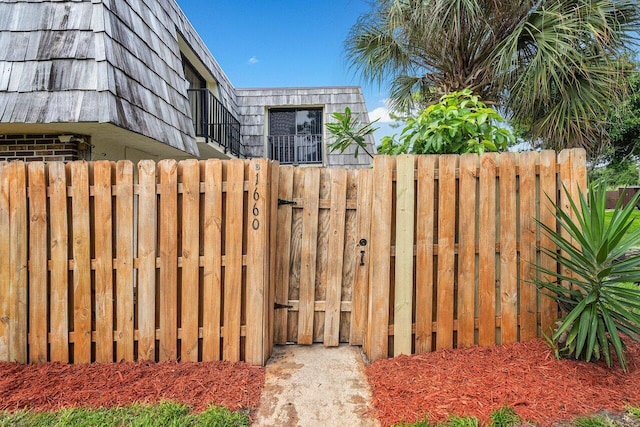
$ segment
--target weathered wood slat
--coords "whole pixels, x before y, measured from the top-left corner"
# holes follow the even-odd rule
[[[28,342],[27,337],[27,285],[28,243],[27,226],[26,166],[21,162],[13,162],[9,167],[11,178],[9,197],[10,203],[9,215],[10,219],[9,233],[10,237],[9,278],[9,335],[9,360],[24,363],[28,362],[27,346]]]
[[[137,225],[138,229],[137,238],[137,287],[138,291],[137,298],[138,322],[138,360],[156,360],[156,255],[157,225],[156,164],[149,160],[145,160],[138,163],[138,172],[139,188]]]
[[[68,338],[68,270],[67,263],[68,249],[67,208],[66,181],[64,163],[50,163],[48,167],[50,199],[50,253],[51,259],[50,288],[50,306],[49,310],[51,318],[50,323],[50,355],[51,361],[67,363],[69,359]]]
[[[204,228],[203,232],[204,244],[203,291],[203,326],[202,357],[203,361],[210,361],[221,360],[220,338],[222,299],[222,226],[222,161],[215,159],[211,159],[204,162],[204,181],[205,185],[204,202]]]
[[[116,188],[115,192],[116,200],[116,219],[115,223],[117,236],[116,255],[117,259],[116,288],[116,306],[117,348],[116,361],[134,361],[134,314],[133,269],[134,221],[133,186],[133,164],[129,161],[118,161],[116,167]]]
[[[326,298],[327,304],[325,312],[324,341],[324,346],[338,346],[339,342],[340,308],[344,259],[345,255],[344,250],[346,203],[347,181],[347,171],[343,169],[331,169],[331,216],[330,223],[328,253],[332,258],[328,266],[328,272]]]
[[[356,231],[356,269],[352,294],[353,309],[351,314],[350,333],[349,341],[351,345],[362,345],[364,342],[364,337],[366,333],[366,328],[368,304],[368,294],[369,268],[371,256],[370,248],[371,242],[371,237],[370,233],[371,225],[372,183],[372,172],[369,170],[360,170],[358,173],[357,202],[358,208]]]
[[[159,277],[159,324],[160,328],[159,351],[159,361],[176,360],[178,356],[177,347],[177,319],[178,315],[177,268],[177,258],[178,254],[177,241],[178,223],[177,214],[177,162],[173,160],[163,160],[158,163],[158,170],[160,190],[160,195],[158,209],[159,239],[160,270]]]
[[[479,346],[489,346],[495,344],[496,329],[494,325],[496,302],[496,273],[495,269],[496,220],[496,156],[492,154],[485,154],[481,156],[479,199],[479,240],[480,244],[479,255],[479,289],[478,294],[479,316],[480,320],[478,342]]]
[[[395,164],[395,158],[387,156],[383,156],[374,158],[373,180],[375,184],[373,189],[371,229],[370,280],[367,332],[366,344],[369,358],[374,361],[388,356],[388,338],[387,329],[389,325],[389,305],[390,261],[391,235],[392,208],[389,202],[392,198],[392,174]]]
[[[535,166],[540,154],[532,152],[520,154],[520,174],[519,178],[520,216],[519,220],[520,228],[519,234],[520,238],[520,340],[528,340],[536,337],[538,332],[537,321],[537,294],[535,285],[529,282],[535,277],[535,270],[533,266],[536,261],[537,256],[536,239],[537,227],[535,221],[536,215],[536,181]]]
[[[180,162],[178,166],[178,174],[182,180],[183,188],[181,209],[182,213],[181,254],[182,258],[181,273],[181,327],[182,333],[180,351],[180,360],[198,362],[198,353],[199,301],[200,297],[199,282],[199,250],[200,237],[199,233],[200,227],[200,193],[199,189],[200,177],[200,167],[197,160],[186,160]]]
[[[225,253],[226,261],[224,279],[224,320],[223,359],[229,361],[240,361],[240,336],[242,293],[242,241],[239,237],[243,235],[244,164],[242,160],[232,160],[224,164],[223,172],[226,176],[227,186],[225,216]]]
[[[517,320],[518,310],[518,269],[516,248],[517,244],[516,176],[515,172],[516,160],[514,153],[502,153],[499,159],[500,165],[499,188],[499,216],[500,268],[500,301],[501,317],[505,321],[500,330],[501,343],[504,344],[516,342],[518,337],[518,324]],[[535,183],[531,187],[535,193]],[[521,194],[521,202],[526,200]],[[535,248],[535,244],[530,246]]]
[[[9,299],[10,291],[10,257],[11,255],[10,236],[9,232],[0,233],[0,318],[9,318],[11,300]],[[0,230],[10,230],[10,195],[11,169],[8,162],[0,162]],[[9,351],[10,341],[10,330],[8,322],[0,322],[0,361],[10,361]]]
[[[91,231],[89,185],[89,165],[85,162],[73,162],[71,166],[71,183],[73,187],[72,202],[73,240],[73,257],[74,261],[73,274],[73,299],[74,303],[73,312],[75,338],[73,359],[75,363],[91,363],[92,306],[91,283]]]
[[[303,212],[301,252],[300,286],[299,291],[300,309],[298,315],[298,343],[309,345],[313,343],[313,335],[314,315],[313,306],[315,294],[317,245],[318,237],[318,204],[320,188],[320,168],[309,168],[305,174],[304,188],[307,198]]]
[[[397,178],[396,189],[396,252],[395,275],[394,306],[394,356],[405,354],[411,354],[412,348],[412,335],[411,331],[413,308],[414,242],[415,182],[414,172],[416,160],[415,156],[409,155],[400,155],[396,161]]]
[[[113,258],[112,229],[112,164],[108,161],[99,161],[94,164],[94,202],[95,220],[94,224],[96,269],[95,287],[96,293],[95,299],[96,321],[96,361],[100,363],[113,362]]]
[[[47,336],[47,263],[48,259],[47,252],[47,202],[45,172],[45,165],[41,162],[30,162],[28,166],[29,198],[29,305],[28,309],[29,319],[29,362],[34,363],[47,362],[47,349],[48,345]]]
[[[292,206],[289,204],[277,207],[277,222],[278,226],[277,241],[277,247],[274,255],[276,259],[275,296],[275,304],[287,305],[290,279],[290,269],[292,229]],[[279,190],[278,198],[285,201],[291,201],[293,194],[293,188],[294,166],[281,166],[279,172]],[[280,309],[275,309],[275,335],[274,339],[276,344],[284,344],[287,340],[287,326],[288,314],[286,310]]]
[[[436,319],[437,323],[436,338],[436,349],[453,348],[454,295],[454,257],[453,248],[455,243],[456,205],[456,184],[455,171],[457,164],[457,156],[444,155],[439,157],[438,208],[438,244],[439,248],[437,278],[437,300]]]
[[[554,214],[554,209],[551,203],[550,198],[554,201],[557,196],[556,157],[556,152],[549,150],[540,152],[540,167],[539,216],[541,222],[555,231],[556,225]],[[550,334],[550,329],[555,321],[558,317],[558,304],[550,297],[540,291],[541,305],[541,333]],[[557,267],[552,257],[548,256],[541,252],[539,259],[542,267],[553,270]],[[541,226],[537,227],[540,237],[540,246],[549,249],[555,249],[555,246],[547,235],[541,231]],[[538,280],[546,280],[538,272]]]
[[[458,301],[457,320],[458,326],[457,343],[458,347],[469,347],[475,345],[475,328],[474,324],[475,312],[476,237],[477,211],[477,185],[478,181],[477,170],[478,156],[474,154],[465,154],[460,157],[459,178],[459,201],[458,210],[459,214],[458,261]]]

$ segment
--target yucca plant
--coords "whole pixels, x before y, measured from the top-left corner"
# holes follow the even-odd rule
[[[570,207],[570,212],[564,211],[560,205],[551,200],[555,208],[555,216],[562,232],[539,222],[543,231],[560,250],[542,247],[542,252],[551,257],[562,267],[559,272],[537,265],[537,269],[547,277],[534,282],[556,300],[566,315],[560,322],[552,337],[553,342],[558,343],[561,337],[566,339],[560,350],[577,359],[592,361],[604,358],[608,366],[612,366],[612,347],[621,368],[626,372],[627,366],[621,334],[640,342],[640,287],[634,284],[640,281],[640,254],[624,255],[632,248],[640,243],[640,231],[628,231],[634,219],[632,215],[640,194],[623,207],[620,200],[608,224],[605,220],[605,187],[590,185],[586,194],[580,192],[578,203],[570,197],[568,190],[564,188]]]

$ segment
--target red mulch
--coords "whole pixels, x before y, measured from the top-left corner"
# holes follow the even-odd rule
[[[165,362],[158,363],[144,362],[127,362],[110,364],[72,365],[49,363],[37,365],[23,365],[0,361],[0,410],[28,409],[35,411],[50,411],[63,408],[78,407],[92,408],[122,406],[138,402],[152,404],[165,400],[169,400],[189,405],[197,412],[204,410],[210,405],[224,406],[232,410],[257,408],[264,383],[264,368],[248,365],[244,363],[216,362],[189,363]]]
[[[420,420],[427,415],[430,421],[444,421],[449,415],[474,416],[486,423],[491,412],[506,405],[511,406],[524,419],[547,427],[558,421],[596,413],[602,410],[623,411],[626,404],[640,405],[640,344],[628,342],[627,355],[629,371],[626,375],[618,368],[610,369],[603,363],[588,363],[571,360],[556,360],[551,351],[541,339],[528,342],[485,348],[475,347],[466,349],[444,350],[422,355],[404,356],[373,362],[366,371],[373,388],[374,404],[383,425]]]

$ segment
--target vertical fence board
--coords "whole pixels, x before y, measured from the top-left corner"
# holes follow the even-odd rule
[[[396,206],[396,238],[394,312],[394,356],[402,354],[411,354],[412,348],[412,322],[413,300],[414,252],[415,180],[414,173],[416,157],[412,155],[402,155],[397,157]]]
[[[242,160],[232,160],[225,164],[227,188],[226,197],[225,226],[225,258],[224,291],[224,324],[223,347],[223,359],[229,361],[240,361],[240,341],[242,282],[242,251],[243,221],[244,171],[244,164]]]
[[[108,161],[99,161],[94,164],[94,195],[95,223],[94,227],[95,243],[95,286],[96,294],[95,298],[96,324],[96,361],[100,363],[113,362],[113,255],[112,232],[112,164]]]
[[[435,174],[436,156],[418,156],[417,179],[416,259],[416,303],[415,352],[419,354],[432,351],[434,291],[434,233],[435,191]]]
[[[328,254],[331,259],[328,264],[328,270],[325,313],[324,346],[337,346],[339,342],[340,310],[344,259],[345,255],[344,250],[347,183],[347,170],[340,168],[333,168],[331,172],[331,197]]]
[[[27,207],[26,180],[26,168],[24,162],[13,162],[9,167],[12,177],[9,194],[10,208],[9,213],[10,221],[9,233],[10,237],[9,298],[10,303],[9,310],[9,326],[10,330],[9,347],[9,360],[21,363],[26,363],[28,359],[27,350],[27,270],[28,258]]]
[[[456,213],[456,180],[455,173],[458,157],[451,155],[439,156],[438,208],[438,224],[437,293],[437,302],[436,317],[437,321],[436,342],[436,349],[453,348],[454,304],[454,256]]]
[[[9,323],[3,319],[9,319],[9,307],[12,301],[9,299],[10,291],[10,276],[9,272],[11,248],[10,247],[10,234],[6,231],[0,234],[0,361],[9,361],[10,332]],[[9,163],[2,161],[0,164],[0,230],[10,230],[10,202],[9,198],[10,184],[10,170]]]
[[[520,163],[519,168],[520,178],[519,185],[520,207],[520,311],[520,340],[528,340],[537,337],[537,297],[535,285],[527,281],[535,278],[535,269],[532,264],[536,262],[536,225],[535,221],[536,213],[536,164],[540,154],[533,152],[520,153]]]
[[[357,263],[352,295],[352,306],[349,341],[351,345],[363,345],[366,327],[368,302],[368,291],[371,238],[370,236],[371,220],[372,186],[372,174],[370,170],[358,170],[357,205],[357,235],[356,239],[358,243]],[[359,243],[363,239],[363,246]]]
[[[555,231],[556,225],[553,207],[550,200],[557,200],[556,152],[549,150],[545,150],[540,153],[540,176],[539,215],[540,221]],[[555,300],[541,292],[541,333],[550,334],[553,323],[558,318],[558,306]],[[539,257],[539,261],[542,267],[554,271],[557,267],[553,258],[540,252]],[[537,227],[541,247],[555,250],[555,246],[547,235],[541,231],[541,226]],[[545,277],[538,276],[538,280],[545,280]]]
[[[458,299],[457,322],[457,341],[458,347],[469,347],[475,345],[475,295],[476,247],[477,179],[478,156],[474,154],[465,154],[460,157],[459,178],[459,204],[458,208],[459,216],[458,267]]]
[[[293,208],[291,204],[285,204],[277,208],[277,222],[278,226],[277,239],[277,246],[275,254],[276,260],[275,295],[275,302],[284,306],[288,305],[288,295],[290,279],[290,268],[291,246],[292,233],[291,232],[292,224]],[[293,195],[293,186],[294,166],[281,166],[279,172],[279,179],[278,198],[291,203]],[[285,307],[275,310],[275,343],[280,344],[286,343],[287,339],[287,327],[288,313]]]
[[[389,297],[390,267],[391,251],[392,189],[393,169],[395,165],[395,158],[388,156],[379,156],[374,159],[373,178],[375,185],[373,189],[372,212],[371,239],[369,303],[367,331],[367,342],[369,350],[369,359],[374,361],[388,356]]]
[[[276,258],[278,227],[278,199],[279,177],[278,163],[272,161],[267,163],[269,170],[266,199],[267,197],[269,229],[269,246],[267,250],[268,265],[269,267],[265,277],[265,285],[268,289],[268,298],[265,299],[265,312],[267,315],[267,326],[264,331],[263,338],[264,345],[263,352],[263,362],[266,363],[272,353],[275,334],[275,292],[276,270]]]
[[[45,166],[43,162],[29,162],[28,167],[29,195],[29,305],[28,309],[29,319],[29,362],[34,363],[47,362],[48,335],[47,320],[48,316],[47,309],[47,277],[48,273],[47,236],[47,198],[46,189]],[[90,305],[87,314],[90,320]],[[78,360],[74,356],[74,361]],[[88,237],[86,242],[88,246]]]
[[[196,159],[181,161],[178,166],[179,174],[182,178],[182,246],[181,255],[182,259],[181,280],[181,335],[180,360],[198,362],[199,324],[199,260],[200,224],[199,220],[200,200],[200,176],[199,164]]]
[[[499,196],[500,203],[499,208],[499,216],[500,232],[499,236],[500,248],[500,304],[501,314],[500,343],[504,344],[516,342],[518,337],[518,275],[517,252],[517,237],[516,182],[516,159],[514,153],[502,153],[500,157]]]
[[[316,278],[316,265],[318,234],[319,199],[320,187],[320,168],[310,168],[305,170],[305,177],[304,186],[306,198],[303,210],[302,238],[301,249],[301,263],[299,297],[298,332],[298,343],[310,345],[313,341],[313,334]]]
[[[116,297],[117,305],[116,309],[117,335],[117,361],[134,361],[134,302],[133,287],[134,283],[133,268],[133,239],[134,235],[133,214],[133,164],[129,161],[119,161],[116,165],[116,231],[117,235],[116,254],[117,259],[116,276]]]
[[[480,161],[479,216],[479,288],[478,292],[479,316],[479,330],[478,345],[483,346],[495,345],[496,287],[495,255],[496,235],[496,156],[492,154],[483,154]]]
[[[158,170],[160,186],[160,196],[158,208],[159,220],[159,251],[160,259],[159,292],[160,302],[159,306],[160,314],[159,319],[160,325],[159,353],[159,361],[176,360],[178,356],[177,349],[177,315],[178,306],[177,281],[177,257],[178,253],[177,242],[178,223],[177,216],[178,207],[177,202],[178,195],[177,184],[177,162],[173,160],[163,160],[158,163]]]
[[[204,183],[205,187],[204,200],[204,240],[203,303],[203,328],[202,357],[203,361],[211,361],[220,360],[220,342],[222,286],[221,280],[222,268],[222,164],[220,160],[210,159],[205,162]]]
[[[270,178],[268,161],[263,159],[252,159],[249,164],[249,194],[247,208],[247,256],[246,279],[246,319],[245,360],[252,364],[263,364],[264,346],[264,330],[267,325],[267,313],[265,309],[265,299],[268,299],[268,283],[264,280],[268,275],[268,240],[269,236],[268,207],[269,201],[267,183]]]
[[[74,264],[73,273],[73,325],[74,335],[73,358],[75,363],[91,363],[92,331],[91,256],[91,234],[89,176],[89,165],[85,162],[74,162],[70,165],[71,171],[71,183],[73,187],[72,200],[73,241],[72,243]]]
[[[139,197],[138,195],[137,242],[138,273],[137,280],[138,342],[138,360],[156,360],[156,346],[156,246],[157,226],[156,222],[157,214],[156,167],[155,162],[148,160],[144,160],[138,163]]]
[[[63,163],[54,162],[48,165],[50,196],[49,216],[50,220],[50,251],[51,261],[50,284],[50,360],[64,363],[68,363],[68,260],[67,195],[67,190],[65,174],[65,168]]]

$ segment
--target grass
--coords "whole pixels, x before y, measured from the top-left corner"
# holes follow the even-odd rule
[[[634,210],[632,214],[632,219],[633,217],[634,221],[627,232],[627,234],[633,233],[639,229],[640,229],[640,210]],[[610,221],[613,214],[612,210],[605,212],[605,220],[608,225]]]
[[[421,420],[414,423],[408,423],[398,424],[393,427],[479,427],[481,424],[477,418],[471,416],[465,417],[461,417],[453,415],[443,422],[432,424],[428,421],[428,416]],[[490,417],[491,421],[487,426],[496,427],[508,427],[524,425],[536,425],[524,422],[515,412],[511,407],[506,406],[493,412]],[[593,416],[576,418],[570,425],[576,427],[614,427],[618,425],[614,420],[604,415],[595,415]],[[640,407],[632,407],[630,406],[626,408],[626,414],[632,418],[636,418],[640,423]]]
[[[247,415],[239,412],[232,412],[225,408],[213,406],[198,414],[192,413],[190,407],[172,402],[167,401],[154,405],[142,405],[136,404],[124,407],[92,409],[77,408],[60,410],[55,412],[38,413],[29,411],[7,412],[0,412],[0,427],[16,427],[20,426],[39,427],[84,427],[108,425],[119,426],[154,427],[233,427],[250,426],[250,421]]]

